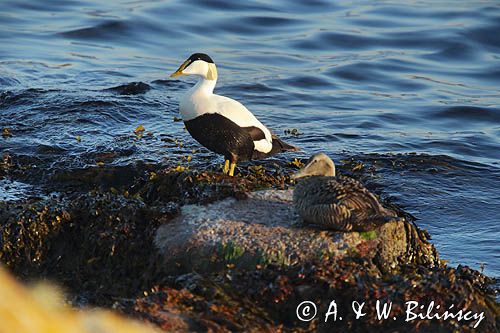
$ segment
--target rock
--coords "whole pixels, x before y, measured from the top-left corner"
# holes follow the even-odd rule
[[[292,190],[267,190],[248,193],[248,199],[242,200],[229,198],[206,205],[186,205],[181,208],[181,214],[168,223],[161,226],[156,233],[155,243],[165,259],[165,267],[173,273],[188,272],[192,270],[206,272],[217,270],[228,265],[251,269],[258,265],[272,264],[290,266],[334,258],[338,260],[349,258],[358,258],[375,263],[381,273],[398,271],[401,264],[416,262],[432,266],[440,264],[436,250],[412,224],[401,220],[387,223],[375,230],[368,232],[339,232],[319,229],[318,227],[303,225],[293,208]]]
[[[132,83],[125,84],[118,86],[106,89],[106,91],[111,91],[116,93],[120,95],[132,95],[143,94],[150,90],[151,88],[152,87],[147,84],[142,82],[130,82]]]
[[[54,183],[61,196],[0,203],[0,260],[17,276],[23,279],[50,279],[63,286],[73,304],[109,308],[148,322],[166,331],[188,331],[329,332],[333,330],[354,332],[451,331],[475,332],[474,321],[434,320],[405,321],[404,302],[410,300],[433,301],[443,309],[453,304],[456,308],[485,314],[478,329],[482,332],[497,332],[500,307],[492,288],[493,280],[467,267],[452,268],[439,260],[426,232],[407,222],[391,222],[373,231],[361,233],[340,233],[302,224],[293,211],[287,173],[279,170],[268,174],[271,164],[264,169],[250,166],[241,177],[228,177],[217,172],[203,171],[178,172],[175,168],[156,170],[144,165],[131,171],[118,170],[119,176],[106,165],[95,172],[87,171],[74,183],[64,186],[80,172]],[[307,323],[296,317],[296,307],[307,299],[318,305],[318,316]],[[377,300],[394,302],[392,314],[401,319],[379,320],[374,313]],[[343,321],[325,323],[324,316],[332,299],[342,311]],[[350,309],[353,301],[366,301],[367,315],[359,320]],[[398,215],[412,221],[412,216],[392,204]]]
[[[405,301],[418,299],[423,306],[431,301],[443,308],[451,304],[476,314],[484,313],[484,319],[480,324],[483,332],[496,332],[500,306],[492,299],[489,287],[492,281],[478,272],[465,268],[452,269],[440,260],[434,246],[428,242],[426,233],[402,219],[387,223],[371,232],[338,232],[325,230],[302,224],[292,207],[292,190],[266,190],[249,193],[246,199],[227,198],[204,205],[183,205],[180,214],[158,228],[153,242],[160,253],[159,262],[167,279],[144,297],[136,299],[134,310],[139,317],[168,328],[168,319],[165,314],[181,313],[186,322],[197,329],[219,331],[244,331],[251,328],[257,331],[269,331],[330,332],[334,330],[360,332],[432,331],[441,332],[455,331],[474,332],[479,321],[437,320],[405,321]],[[317,305],[318,316],[310,321],[299,320],[296,314],[298,305],[307,300]],[[390,320],[379,320],[375,313],[378,302],[394,302]],[[333,299],[338,306],[343,320],[325,322],[325,316]],[[365,302],[366,316],[361,320],[350,310],[354,302]]]

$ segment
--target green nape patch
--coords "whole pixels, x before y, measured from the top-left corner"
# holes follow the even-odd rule
[[[363,239],[368,240],[372,240],[376,238],[377,238],[377,232],[374,230],[370,230],[372,231],[368,231],[360,232],[360,235]]]

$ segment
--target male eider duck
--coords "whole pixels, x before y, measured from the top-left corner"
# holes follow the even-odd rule
[[[208,55],[200,53],[194,53],[170,76],[175,77],[182,75],[196,75],[200,77],[198,83],[191,88],[180,100],[180,112],[186,128],[193,138],[211,151],[224,155],[225,159],[224,172],[233,177],[236,162],[264,158],[285,151],[295,151],[299,149],[282,141],[258,120],[247,108],[237,101],[223,96],[218,95],[213,93],[217,80],[217,70],[213,61]]]
[[[299,215],[305,222],[341,231],[365,231],[372,230],[380,225],[396,218],[395,212],[384,208],[373,194],[368,191],[360,182],[352,178],[343,176],[336,176],[335,166],[332,160],[325,154],[319,153],[311,157],[307,163],[299,172],[291,177],[298,181],[293,194],[294,205]]]

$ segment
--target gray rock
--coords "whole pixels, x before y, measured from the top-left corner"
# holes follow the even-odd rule
[[[182,207],[180,215],[158,229],[154,242],[163,255],[167,269],[175,273],[191,271],[215,271],[229,264],[244,268],[252,268],[259,264],[296,265],[331,258],[342,260],[355,257],[374,261],[381,272],[390,272],[398,269],[399,264],[414,261],[424,261],[428,264],[438,264],[438,258],[434,247],[427,242],[413,225],[402,220],[387,223],[373,231],[365,232],[339,232],[303,225],[293,208],[292,197],[292,190],[268,190],[249,193],[248,198],[243,200],[230,198],[203,206],[199,205],[186,205]]]

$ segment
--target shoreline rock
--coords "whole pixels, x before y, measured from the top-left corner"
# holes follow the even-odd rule
[[[194,204],[182,206],[180,215],[169,222],[159,227],[155,237],[155,244],[164,256],[166,269],[175,273],[194,271],[210,272],[230,264],[242,268],[253,269],[257,264],[264,265],[269,264],[291,266],[332,258],[338,260],[351,258],[355,256],[374,262],[382,273],[397,272],[399,266],[417,262],[430,267],[439,266],[439,258],[435,249],[410,222],[396,221],[390,222],[375,230],[368,232],[341,232],[325,230],[316,227],[303,225],[294,210],[292,200],[293,190],[264,190],[249,193],[244,200],[229,198],[205,205]]]
[[[443,307],[451,305],[486,314],[480,328],[484,332],[498,331],[500,307],[490,287],[493,280],[467,267],[450,268],[439,259],[425,232],[409,222],[388,223],[376,231],[365,233],[339,233],[301,225],[291,208],[289,182],[285,172],[267,173],[261,168],[250,169],[239,178],[229,178],[214,172],[138,169],[135,178],[116,186],[113,175],[105,177],[107,186],[94,185],[92,173],[103,174],[103,169],[87,170],[80,182],[90,182],[69,187],[61,196],[8,203],[0,202],[0,260],[22,279],[50,279],[63,286],[69,293],[72,304],[110,308],[154,324],[167,331],[290,331],[299,332],[340,330],[383,332],[400,330],[449,331],[475,331],[467,322],[430,320],[407,323],[403,320],[378,321],[373,313],[376,300],[394,301],[394,315],[403,316],[403,301],[414,300],[424,302],[432,300]],[[344,313],[344,321],[327,324],[319,317],[309,322],[302,322],[296,318],[296,306],[308,299],[318,305],[318,312],[324,314],[332,298],[336,300],[340,309],[349,309],[353,300],[365,300],[370,313],[361,321],[351,313]],[[399,209],[400,216],[412,218]]]

